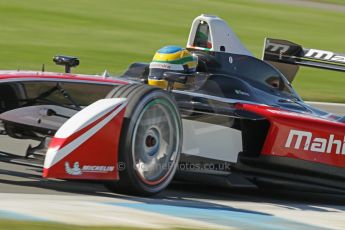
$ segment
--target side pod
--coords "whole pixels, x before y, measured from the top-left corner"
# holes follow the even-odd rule
[[[118,150],[123,119],[127,103],[126,99],[122,98],[100,99],[77,113],[63,124],[57,132],[49,145],[44,164],[43,177],[65,179],[105,180],[111,180],[118,179],[117,160],[118,162]]]

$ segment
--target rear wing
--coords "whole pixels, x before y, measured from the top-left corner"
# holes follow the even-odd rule
[[[300,45],[284,40],[266,38],[264,44],[263,59],[271,64],[277,68],[287,77],[291,83],[297,73],[299,66],[306,66],[318,68],[345,72],[345,54],[335,53],[334,52],[315,49],[304,48]]]

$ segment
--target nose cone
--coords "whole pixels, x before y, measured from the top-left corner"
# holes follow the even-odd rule
[[[115,98],[110,99],[103,99],[96,102],[77,113],[62,126],[55,135],[50,144],[46,155],[43,173],[43,177],[65,179],[105,180],[113,180],[118,179],[117,162],[119,144],[123,119],[127,103],[127,99]]]

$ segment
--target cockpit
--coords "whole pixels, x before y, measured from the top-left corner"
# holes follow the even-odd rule
[[[256,58],[248,51],[225,21],[216,16],[202,15],[194,19],[187,44],[187,49],[193,53],[198,59],[198,64],[197,71],[209,74],[225,74],[233,78],[237,78],[246,82],[251,86],[267,93],[281,97],[285,97],[289,99],[300,100],[299,96],[295,92],[288,81],[280,71],[273,66],[266,62]]]

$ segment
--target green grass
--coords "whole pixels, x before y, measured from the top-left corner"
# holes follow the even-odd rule
[[[24,221],[6,220],[0,219],[0,230],[147,230],[147,228],[124,227],[114,226],[87,226],[73,225],[63,224],[51,222],[42,222],[28,221]],[[174,230],[192,230],[194,229],[188,228],[171,228]]]
[[[345,4],[344,0],[309,0],[311,1],[323,3],[335,4],[340,5],[345,5]]]
[[[6,220],[0,220],[0,230],[53,230],[114,230],[133,230],[137,228],[116,227],[101,227],[99,226],[91,227],[72,225],[60,224],[58,223],[44,222],[22,221]]]
[[[202,13],[216,14],[226,20],[251,51],[257,56],[261,56],[262,46],[264,37],[283,38],[309,47],[345,53],[344,35],[345,21],[345,13],[298,6],[283,5],[246,0],[176,0],[172,1],[146,0],[101,0],[95,1],[75,0],[71,1],[63,0],[1,0],[0,5],[0,69],[30,69],[39,70],[44,62],[48,71],[62,71],[62,67],[56,67],[50,59],[56,54],[76,55],[80,58],[81,64],[75,72],[84,73],[102,73],[105,68],[112,73],[121,73],[131,62],[140,61],[149,62],[157,49],[167,44],[185,45],[192,20]],[[307,69],[303,69],[297,77],[294,85],[303,98],[310,100],[345,102],[345,77],[343,73]]]

